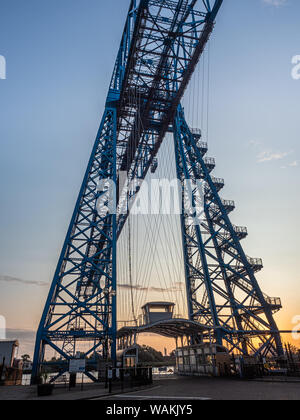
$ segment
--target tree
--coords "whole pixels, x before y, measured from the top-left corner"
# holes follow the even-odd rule
[[[23,362],[27,362],[30,361],[30,356],[27,354],[25,354],[21,356],[21,358]]]
[[[290,344],[288,344],[288,347],[293,354],[299,354],[300,349],[294,345]]]
[[[163,362],[164,360],[164,358],[161,352],[156,351],[156,350],[149,346],[144,346],[146,345],[142,346],[138,346],[139,348],[139,360],[142,362]]]

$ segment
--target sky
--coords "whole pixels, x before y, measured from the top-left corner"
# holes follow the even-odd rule
[[[48,290],[47,285],[51,280],[103,111],[108,87],[122,32],[129,2],[125,0],[26,0],[0,0],[0,55],[6,58],[6,80],[0,80],[0,198],[0,315],[5,316],[11,335],[23,337],[27,350],[31,351],[33,332],[37,327]],[[223,194],[226,198],[235,200],[237,208],[232,217],[235,224],[249,227],[249,236],[244,244],[247,255],[263,258],[265,268],[258,276],[262,288],[269,296],[281,296],[284,308],[276,317],[280,328],[293,329],[292,319],[300,313],[299,278],[298,263],[299,259],[300,159],[299,135],[300,131],[299,106],[300,82],[292,77],[292,58],[300,54],[299,0],[224,0],[210,44],[209,154],[217,159],[216,175],[225,178],[226,186]]]

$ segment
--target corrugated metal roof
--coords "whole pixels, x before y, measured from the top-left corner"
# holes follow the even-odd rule
[[[170,319],[172,320],[160,321],[153,324],[137,327],[124,327],[117,332],[118,338],[128,336],[133,334],[146,333],[152,333],[172,338],[180,337],[181,336],[194,335],[209,331],[214,328],[195,322],[183,319]]]

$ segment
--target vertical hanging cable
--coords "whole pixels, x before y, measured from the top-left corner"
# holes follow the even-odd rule
[[[207,142],[209,142],[209,120],[210,102],[210,64],[211,66],[210,59],[210,42],[208,42],[207,50],[208,52],[208,62],[207,67],[208,65],[207,74]]]
[[[132,267],[131,248],[131,219],[129,214],[128,221],[128,247],[129,259],[128,257],[129,265],[129,279],[130,283],[131,301],[131,307],[133,319],[134,322],[137,327],[137,319],[135,313],[134,302],[133,291],[132,272]]]

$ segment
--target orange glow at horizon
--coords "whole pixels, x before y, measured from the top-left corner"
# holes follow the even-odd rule
[[[170,354],[176,347],[175,339],[171,339],[161,336],[153,334],[142,334],[138,339],[138,344],[142,345],[146,345],[152,347],[163,354],[164,354],[164,349],[167,349],[167,353]],[[292,321],[295,316],[292,310],[283,310],[281,314],[275,315],[275,319],[277,322],[278,328],[282,331],[292,331],[296,326],[296,324],[292,324]],[[283,345],[289,343],[299,348],[300,348],[300,333],[297,340],[293,339],[292,334],[282,334],[282,339]],[[298,328],[300,332],[300,324]]]
[[[168,355],[176,348],[176,344],[175,339],[169,338],[168,338],[154,334],[142,334],[138,339],[138,344],[140,345],[144,345],[149,346],[160,352],[164,355],[164,350],[167,349],[167,353]]]

